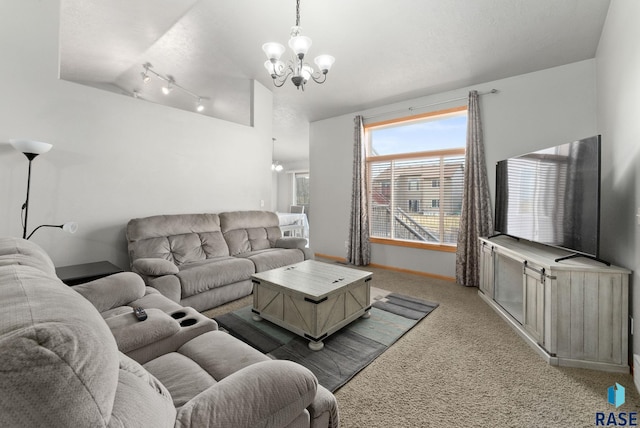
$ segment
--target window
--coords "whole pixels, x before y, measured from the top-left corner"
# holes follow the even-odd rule
[[[412,178],[408,179],[408,190],[411,191],[418,191],[420,186],[419,185],[419,181],[421,181],[417,178]]]
[[[293,201],[292,205],[302,205],[308,208],[309,204],[309,172],[297,172],[293,174]]]
[[[365,129],[367,140],[367,169],[369,188],[371,242],[439,249],[446,251],[455,251],[462,203],[467,117],[466,106],[443,111],[385,122],[366,124]]]

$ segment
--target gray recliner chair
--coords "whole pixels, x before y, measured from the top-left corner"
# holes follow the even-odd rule
[[[318,385],[315,376],[307,369],[293,362],[272,360],[244,343],[223,332],[212,329],[215,325],[200,320],[209,331],[190,339],[171,336],[174,349],[162,348],[166,353],[156,356],[143,351],[142,356],[150,359],[141,364],[123,353],[109,325],[109,319],[120,317],[121,340],[128,340],[135,351],[139,329],[147,330],[140,340],[145,343],[156,329],[151,321],[154,317],[169,318],[175,308],[170,305],[155,312],[149,309],[148,320],[138,322],[126,307],[125,296],[137,297],[133,302],[160,303],[164,298],[160,294],[138,297],[141,291],[127,289],[133,274],[118,274],[78,288],[86,297],[63,284],[55,275],[55,268],[46,253],[34,243],[16,238],[0,238],[0,392],[0,426],[7,427],[232,427],[236,428],[263,427],[338,427],[339,421],[336,399],[330,392]],[[114,290],[113,285],[119,283],[124,290]]]

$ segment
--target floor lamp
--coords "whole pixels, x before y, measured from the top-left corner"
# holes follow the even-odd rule
[[[31,234],[27,235],[29,204],[31,169],[32,162],[38,155],[46,153],[52,148],[52,144],[37,141],[25,140],[11,140],[10,143],[15,149],[23,153],[27,158],[29,162],[28,170],[27,189],[25,202],[22,206],[21,210],[24,211],[23,225],[23,239],[29,239],[35,231],[42,227],[59,227],[66,231],[74,234],[77,230],[77,224],[72,222],[66,223],[62,225],[42,225],[33,230]]]

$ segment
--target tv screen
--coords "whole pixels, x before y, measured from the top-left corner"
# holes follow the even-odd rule
[[[596,257],[599,250],[600,176],[600,135],[526,154],[498,162],[496,166],[496,184],[495,229],[499,233],[549,245]]]

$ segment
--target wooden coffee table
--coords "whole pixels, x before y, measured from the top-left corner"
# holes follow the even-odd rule
[[[323,340],[331,334],[360,317],[368,317],[370,306],[370,282],[373,273],[350,268],[336,264],[308,260],[303,262],[252,275],[253,288],[253,318],[257,321],[265,319],[309,340],[309,349],[319,350],[324,347]]]

